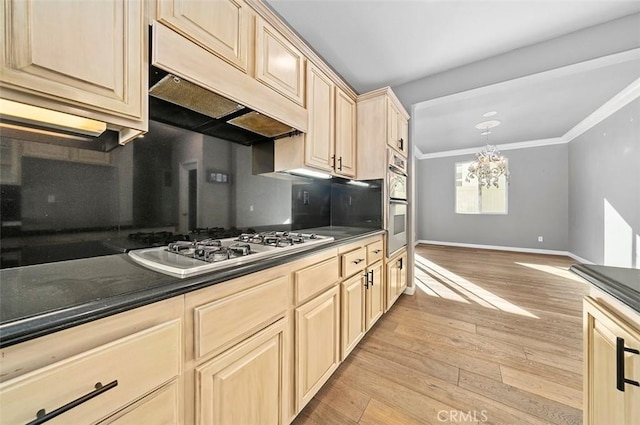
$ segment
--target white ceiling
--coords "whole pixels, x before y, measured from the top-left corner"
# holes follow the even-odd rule
[[[535,1],[505,0],[489,1],[481,0],[266,0],[359,94],[385,86],[396,86],[570,33],[574,31],[640,12],[640,0],[539,0]],[[640,60],[636,60],[584,69],[574,73],[552,73],[544,78],[523,78],[516,84],[501,84],[460,97],[455,95],[417,105],[411,118],[413,125],[413,143],[424,153],[429,153],[476,147],[485,142],[473,125],[483,120],[482,114],[495,109],[503,123],[489,137],[492,144],[513,143],[561,136],[609,99],[640,76]]]
[[[640,77],[640,59],[585,70],[579,69],[571,73],[571,68],[564,72],[551,72],[547,75],[520,79],[488,88],[440,98],[420,104],[414,109],[414,135],[413,142],[423,154],[478,147],[486,144],[487,140],[474,125],[489,120],[500,120],[502,124],[489,130],[488,142],[499,145],[555,138],[562,136],[631,83]],[[494,110],[497,115],[485,119],[482,114]]]

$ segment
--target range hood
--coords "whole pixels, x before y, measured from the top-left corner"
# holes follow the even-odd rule
[[[149,114],[149,119],[248,146],[290,136],[299,133],[295,128],[267,116],[182,78],[150,65]]]

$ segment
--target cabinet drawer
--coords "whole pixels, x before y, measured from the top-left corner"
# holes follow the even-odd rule
[[[102,425],[133,425],[150,424],[177,425],[182,423],[180,411],[180,394],[178,382],[179,381],[175,380],[170,383],[148,395],[131,406],[126,408],[99,424]]]
[[[107,386],[116,380],[118,384],[95,397],[48,421],[46,425],[93,423],[135,400],[179,375],[181,370],[181,322],[177,320],[159,325],[21,376],[0,385],[0,422],[10,424],[26,423],[35,419],[38,411],[43,409],[48,413],[81,397],[94,391],[97,383]]]
[[[294,280],[295,300],[296,304],[302,303],[310,297],[327,289],[337,282],[339,277],[339,266],[337,257],[335,257],[298,271],[294,273]]]
[[[342,277],[348,277],[360,271],[364,270],[367,264],[366,260],[367,258],[367,252],[365,247],[362,247],[349,252],[342,255]]]
[[[195,352],[196,358],[221,352],[263,328],[280,317],[284,316],[287,306],[287,280],[286,276],[281,276],[258,286],[239,293],[195,308],[194,313],[195,337]]]
[[[367,264],[370,265],[383,258],[383,241],[381,240],[374,243],[369,244],[366,246],[367,252]]]

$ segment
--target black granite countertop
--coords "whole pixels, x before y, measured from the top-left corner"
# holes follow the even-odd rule
[[[148,269],[130,260],[126,253],[0,270],[0,348],[11,345],[74,326],[158,301],[299,259],[325,249],[383,233],[385,230],[353,227],[328,226],[317,228],[299,230],[334,237],[335,241],[300,252],[287,253],[241,266],[184,279],[168,276]]]
[[[593,285],[617,299],[634,310],[640,313],[640,269],[625,268],[597,265],[578,264],[578,265],[571,266],[570,270],[585,279]]]

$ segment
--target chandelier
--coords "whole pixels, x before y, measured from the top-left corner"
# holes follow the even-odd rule
[[[489,188],[492,186],[499,188],[499,178],[504,175],[506,181],[509,182],[509,174],[508,170],[507,159],[503,157],[494,145],[486,144],[476,155],[476,160],[471,163],[468,169],[468,173],[465,180],[469,182],[473,179],[478,179],[479,186]]]

